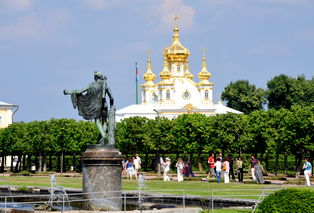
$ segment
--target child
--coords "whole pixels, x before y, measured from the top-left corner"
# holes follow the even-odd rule
[[[183,169],[184,178],[185,177],[189,176],[188,175],[188,163],[186,163]]]

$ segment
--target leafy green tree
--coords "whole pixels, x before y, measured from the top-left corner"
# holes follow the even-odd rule
[[[173,122],[172,134],[175,140],[179,150],[185,152],[189,152],[192,158],[193,153],[198,153],[198,157],[199,169],[202,170],[200,159],[200,153],[203,149],[205,145],[209,140],[209,133],[206,128],[206,116],[203,114],[184,114],[178,116]]]
[[[127,154],[130,150],[134,156],[137,152],[141,152],[143,148],[143,143],[145,132],[145,126],[148,121],[147,117],[142,117],[136,116],[134,117],[126,118],[119,122],[117,126],[116,140],[118,149]]]
[[[253,84],[249,84],[249,80],[239,80],[235,82],[232,82],[225,87],[221,97],[222,99],[227,101],[227,106],[236,110],[238,110],[246,114],[250,114],[252,111],[257,110],[263,109],[263,104],[266,104],[265,93],[265,92],[262,88],[258,88]]]
[[[313,105],[314,101],[314,77],[310,80],[306,80],[304,75],[298,76],[297,79],[282,74],[276,77],[267,82],[267,88],[266,97],[268,101],[268,108],[272,110],[272,108],[277,110],[281,108],[290,109],[292,105],[297,105],[305,107],[306,106]]]

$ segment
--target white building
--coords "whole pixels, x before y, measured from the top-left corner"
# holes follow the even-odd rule
[[[208,81],[211,76],[206,67],[205,48],[203,50],[203,62],[202,69],[198,74],[199,82],[192,81],[194,77],[189,70],[188,58],[190,54],[189,50],[182,45],[179,38],[177,22],[177,16],[175,16],[175,24],[173,40],[171,45],[162,52],[164,60],[164,67],[159,75],[162,80],[155,84],[154,81],[156,76],[151,69],[150,51],[148,49],[148,61],[147,72],[142,76],[146,82],[142,85],[142,101],[141,105],[131,105],[117,111],[116,114],[116,121],[119,121],[125,118],[136,116],[146,117],[151,119],[157,116],[163,116],[171,119],[176,117],[181,114],[188,113],[201,113],[208,116],[218,114],[223,114],[228,112],[243,113],[222,105],[220,99],[217,105],[213,103],[213,96],[212,92],[214,83]]]

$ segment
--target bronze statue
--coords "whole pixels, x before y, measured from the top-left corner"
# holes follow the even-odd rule
[[[85,87],[79,90],[74,90],[70,92],[65,89],[63,91],[65,95],[71,95],[71,99],[74,109],[78,106],[78,111],[80,116],[87,120],[95,119],[95,122],[100,133],[102,137],[98,142],[99,146],[105,146],[105,140],[107,132],[108,134],[108,140],[107,147],[111,148],[115,148],[115,131],[116,133],[115,115],[116,107],[113,105],[114,101],[112,93],[109,86],[107,84],[107,79],[101,72],[95,71],[94,76],[95,82],[90,83]],[[108,114],[108,106],[106,102],[106,93],[110,99],[110,110]],[[109,118],[109,129],[107,126],[107,118]],[[102,119],[102,124],[100,120],[100,119]],[[86,94],[82,93],[86,92]]]

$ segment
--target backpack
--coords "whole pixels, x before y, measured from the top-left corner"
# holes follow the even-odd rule
[[[187,172],[186,167],[183,167],[183,173],[186,173]]]
[[[223,166],[222,171],[226,171],[227,169],[226,165],[224,163]]]

